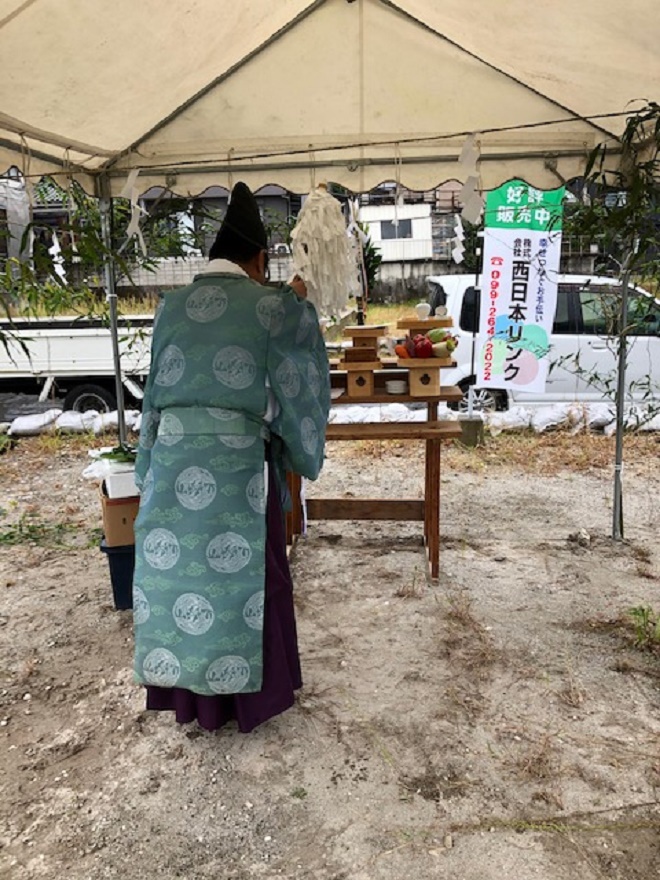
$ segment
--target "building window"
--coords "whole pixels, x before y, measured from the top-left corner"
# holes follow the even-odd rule
[[[381,221],[381,240],[400,239],[407,239],[412,238],[412,219],[404,219],[398,221],[398,225],[393,221]]]

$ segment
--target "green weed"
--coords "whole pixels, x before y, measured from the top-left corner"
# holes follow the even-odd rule
[[[43,520],[33,513],[23,513],[16,523],[7,525],[0,533],[0,546],[13,546],[26,544],[34,546],[73,549],[78,549],[91,546],[100,539],[100,529],[84,530],[86,540],[84,544],[78,541],[71,541],[82,532],[80,524],[73,522],[50,522]]]
[[[16,439],[6,434],[0,434],[0,455],[7,452],[13,448],[16,444]]]
[[[635,645],[640,648],[645,649],[656,649],[660,647],[660,613],[656,612],[649,606],[638,606],[629,610],[628,614],[631,617],[635,627]]]

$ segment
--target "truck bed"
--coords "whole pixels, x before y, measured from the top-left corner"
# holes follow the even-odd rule
[[[113,377],[114,371],[111,334],[107,323],[100,319],[77,319],[65,317],[49,319],[17,319],[12,322],[0,321],[0,335],[8,345],[0,344],[0,379],[8,380],[33,377],[61,379],[73,377]],[[144,376],[148,371],[153,317],[143,315],[121,320],[119,326],[119,337],[123,373],[128,376]],[[28,348],[25,352],[22,343]]]

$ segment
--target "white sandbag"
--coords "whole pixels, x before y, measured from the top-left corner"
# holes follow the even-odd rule
[[[382,405],[380,416],[381,420],[385,422],[399,422],[411,420],[411,415],[413,411],[409,410],[404,404],[396,403],[391,404]]]
[[[109,431],[118,430],[118,413],[116,410],[110,412],[102,413],[98,413],[91,427],[92,431],[97,435]],[[136,410],[126,410],[124,413],[124,418],[127,429],[131,429],[140,413]]]
[[[576,434],[583,430],[587,427],[589,414],[587,405],[582,403],[573,402],[566,405],[566,423],[572,434]]]
[[[640,406],[634,405],[624,409],[623,424],[625,430],[632,431],[648,431],[659,430],[660,416],[655,410],[649,406]],[[604,432],[607,436],[611,436],[615,434],[616,430],[616,418],[612,422],[605,427]]]
[[[373,421],[378,421],[377,407],[364,405],[360,406],[347,405],[345,406],[340,405],[331,409],[329,420],[330,423],[344,424],[363,423]]]
[[[524,430],[530,427],[531,420],[531,411],[523,407],[514,407],[504,412],[489,412],[484,414],[484,420],[491,435],[495,436],[504,431],[509,431]]]
[[[111,412],[98,413],[93,422],[92,426],[92,432],[96,435],[112,430],[118,430],[118,414],[116,410]]]
[[[569,420],[569,404],[556,404],[548,407],[541,407],[535,410],[531,419],[531,426],[535,432],[540,433],[552,428],[568,424]]]
[[[125,410],[124,417],[125,415],[125,422],[127,430],[135,430],[135,424],[141,422],[141,412],[138,410]]]
[[[645,426],[653,421],[658,414],[657,408],[649,403],[644,405],[634,405],[626,412],[625,421],[626,428],[634,430],[648,430]]]
[[[426,406],[418,409],[413,409],[403,404],[386,404],[380,407],[380,412],[375,415],[371,414],[370,420],[374,421],[394,423],[409,422],[423,422],[427,420]]]
[[[99,414],[96,410],[91,410],[84,412],[79,412],[71,410],[67,410],[60,415],[55,422],[55,428],[59,431],[67,433],[83,433],[91,430],[95,420]]]
[[[143,415],[141,411],[137,410],[125,412],[127,429],[137,434],[140,433]]]
[[[7,434],[14,436],[30,436],[37,435],[49,430],[52,430],[57,419],[62,413],[62,409],[51,409],[46,412],[18,417],[12,421]]]
[[[660,431],[660,413],[658,413],[653,416],[649,418],[639,426],[639,431]]]
[[[636,430],[640,423],[639,414],[635,407],[625,407],[623,414],[623,424],[624,430]],[[616,413],[614,418],[604,429],[604,434],[609,437],[615,435],[617,427],[616,422]]]
[[[587,404],[587,415],[588,425],[590,429],[603,429],[615,420],[615,407],[613,403],[597,402]]]
[[[407,420],[414,422],[423,422],[427,421],[427,414],[426,407],[418,409],[409,410],[409,415]]]

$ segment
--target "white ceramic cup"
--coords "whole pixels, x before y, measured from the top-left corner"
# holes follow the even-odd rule
[[[431,306],[425,302],[420,302],[415,306],[415,310],[418,318],[423,320],[428,318],[431,310]]]

